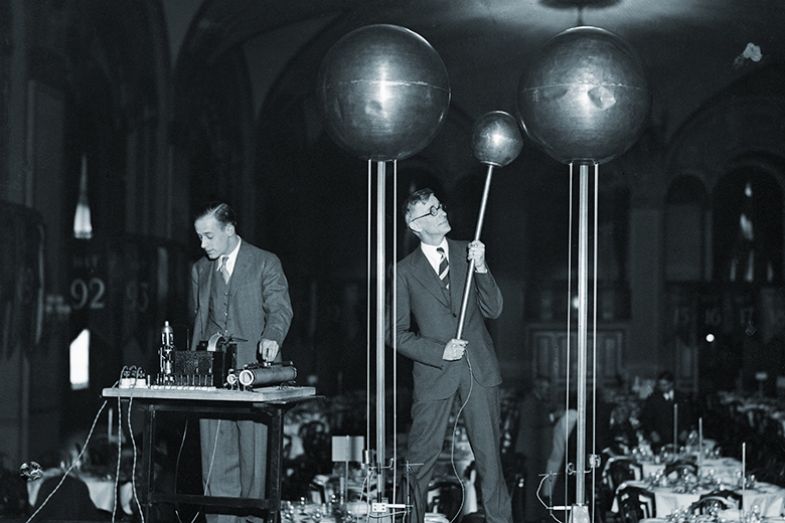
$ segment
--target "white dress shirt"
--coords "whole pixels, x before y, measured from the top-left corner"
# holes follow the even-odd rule
[[[444,251],[444,254],[449,264],[449,249],[446,237],[440,244],[435,246],[427,244],[421,242],[420,247],[436,274],[439,275],[439,266],[441,262],[441,254],[436,250],[441,247]]]
[[[219,271],[221,266],[221,258],[224,256],[228,256],[226,263],[226,269],[230,277],[233,273],[236,262],[237,257],[242,240],[238,237],[238,242],[235,248],[227,255],[222,255],[218,260],[218,265],[216,271]]]

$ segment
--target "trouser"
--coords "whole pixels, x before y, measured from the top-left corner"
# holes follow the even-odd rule
[[[409,521],[419,523],[423,521],[427,506],[427,492],[435,464],[441,452],[452,406],[455,396],[463,404],[468,394],[468,402],[461,414],[475,458],[477,472],[481,482],[482,500],[487,523],[512,523],[510,496],[504,480],[500,452],[500,410],[499,387],[484,387],[474,382],[469,395],[471,375],[467,369],[456,393],[445,399],[429,400],[415,400],[412,406],[412,425],[409,435],[408,454],[407,458],[410,463],[423,465],[413,467],[410,477],[410,490],[413,506]],[[455,514],[447,514],[448,519]]]
[[[264,424],[248,420],[234,421],[230,420],[202,419],[200,423],[201,439],[202,477],[205,496],[244,497],[262,499],[266,498],[265,488],[267,445],[267,428]],[[206,514],[208,523],[234,523],[258,518],[219,514]]]

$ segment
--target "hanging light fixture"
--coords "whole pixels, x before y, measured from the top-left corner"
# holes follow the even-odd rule
[[[79,194],[74,217],[73,228],[74,238],[88,240],[92,238],[93,230],[91,220],[91,213],[88,199],[87,182],[87,162],[86,155],[82,155],[81,168],[79,187]]]

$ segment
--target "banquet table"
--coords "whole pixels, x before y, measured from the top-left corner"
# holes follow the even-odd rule
[[[722,457],[718,458],[707,458],[702,461],[701,475],[711,475],[719,481],[727,483],[732,482],[737,482],[742,468],[742,464],[739,460],[729,457]],[[643,477],[648,478],[664,472],[665,464],[652,461],[641,461]]]
[[[693,503],[699,500],[700,496],[709,493],[710,489],[699,489],[694,492],[679,492],[673,487],[664,487],[658,486],[652,487],[643,481],[631,481],[627,483],[642,488],[654,493],[656,516],[661,517],[666,516],[681,508],[687,508]],[[745,490],[743,494],[743,506],[746,510],[755,506],[759,507],[761,516],[776,517],[783,515],[783,502],[785,498],[785,489],[776,485],[759,482],[755,487]]]
[[[720,511],[717,515],[717,519],[722,522],[728,522],[728,523],[741,521],[741,512],[737,509],[727,509],[729,510]],[[639,523],[671,523],[668,518],[658,517],[654,517],[652,518],[643,518],[639,520]],[[775,516],[771,517],[767,516],[762,516],[762,523],[781,523],[785,521],[785,517],[781,516]],[[706,516],[701,516],[695,521],[705,521]]]

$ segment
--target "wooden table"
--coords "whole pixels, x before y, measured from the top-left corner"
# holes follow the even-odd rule
[[[102,391],[103,398],[120,398],[145,410],[145,424],[142,463],[147,486],[142,495],[145,521],[151,522],[152,508],[155,503],[175,503],[202,506],[217,509],[229,509],[234,513],[241,511],[257,515],[263,514],[267,522],[276,522],[281,502],[282,447],[283,443],[283,416],[288,409],[299,403],[317,398],[314,387],[266,387],[248,391],[191,387],[162,387],[106,388]],[[166,494],[156,492],[153,475],[153,452],[156,435],[156,417],[159,412],[176,412],[210,418],[248,419],[266,424],[268,428],[267,471],[265,499],[210,496],[187,494]]]

